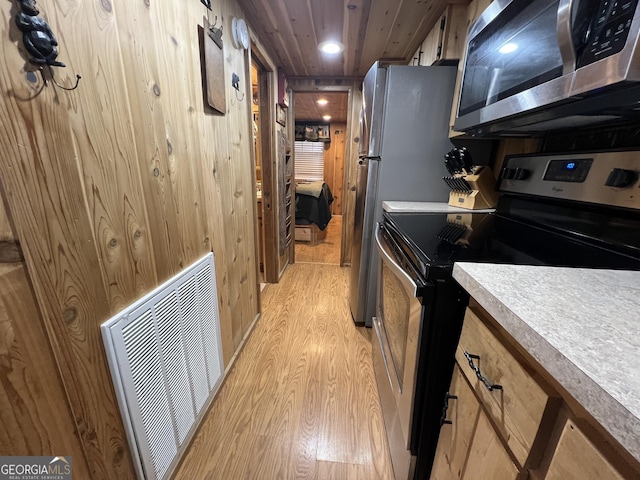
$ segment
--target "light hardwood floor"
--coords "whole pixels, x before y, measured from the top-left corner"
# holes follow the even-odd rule
[[[349,269],[333,265],[295,264],[288,267],[280,283],[267,286],[263,296],[263,314],[214,403],[176,475],[177,479],[219,479],[224,480],[247,479],[332,479],[372,480],[393,478],[383,422],[371,359],[370,330],[355,327],[351,319],[347,300]]]
[[[326,238],[320,239],[315,243],[300,241],[295,242],[296,263],[309,263],[332,264],[339,265],[340,261],[340,254],[342,227],[342,215],[333,215],[329,223],[326,228]]]

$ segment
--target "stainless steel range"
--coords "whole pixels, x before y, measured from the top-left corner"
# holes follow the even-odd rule
[[[438,439],[444,397],[452,371],[454,358],[468,296],[450,275],[456,261],[636,270],[640,270],[640,151],[602,153],[591,152],[507,157],[500,176],[499,189],[503,194],[494,213],[465,212],[447,213],[407,213],[385,212],[383,222],[378,224],[375,239],[380,258],[377,304],[373,339],[374,363],[396,479],[428,478]]]

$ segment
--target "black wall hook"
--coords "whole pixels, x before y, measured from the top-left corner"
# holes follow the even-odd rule
[[[59,84],[55,79],[53,70],[50,65],[48,67],[52,82],[58,87],[64,90],[69,91],[75,90],[79,85],[79,81],[80,81],[82,77],[80,75],[76,74],[76,81],[74,86],[72,87],[65,87]],[[46,80],[44,76],[43,77],[46,86]]]
[[[208,34],[210,38],[211,38],[221,50],[223,47],[222,37],[223,33],[223,27],[221,24],[219,28],[216,28],[217,23],[218,19],[217,14],[214,19],[214,24],[210,26]]]
[[[37,66],[43,77],[44,84],[46,85],[46,79],[43,72],[43,67],[47,66],[52,80],[55,85],[65,90],[73,90],[79,86],[80,75],[76,75],[76,83],[74,87],[64,87],[58,84],[55,80],[53,71],[51,67],[55,66],[60,67],[65,67],[65,64],[57,60],[58,52],[58,42],[47,22],[37,16],[40,13],[36,6],[36,0],[17,0],[20,9],[15,18],[15,22],[18,28],[23,34],[23,43],[27,51],[31,56],[28,61]]]
[[[243,92],[242,97],[239,97],[239,88],[240,90],[239,83],[240,79],[238,75],[236,73],[232,73],[232,81],[231,79],[232,86],[236,91],[236,99],[239,101],[243,101],[245,96]]]

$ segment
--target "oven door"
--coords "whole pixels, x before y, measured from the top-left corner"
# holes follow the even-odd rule
[[[397,480],[408,478],[414,462],[410,452],[411,427],[414,404],[416,377],[423,308],[418,294],[422,287],[422,283],[411,265],[403,261],[393,241],[378,223],[375,234],[375,242],[380,258],[376,315],[373,319],[375,335],[372,339],[374,368],[376,375],[395,476]]]

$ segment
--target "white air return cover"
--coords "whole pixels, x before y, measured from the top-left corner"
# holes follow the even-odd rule
[[[220,329],[213,253],[206,256],[101,326],[111,372],[131,450],[140,479],[164,479],[171,475],[190,438],[219,386],[223,373]]]

